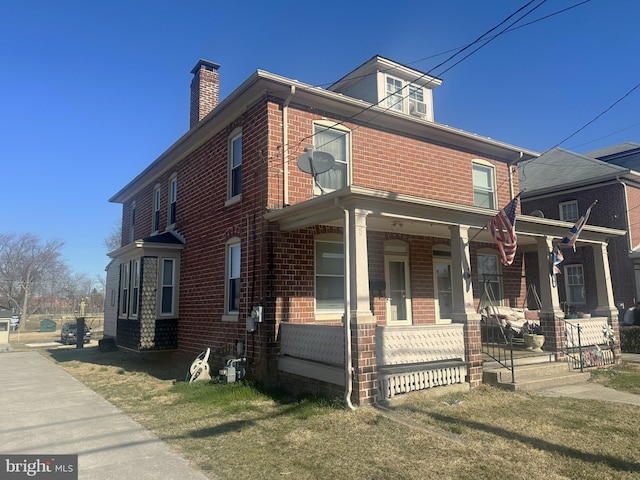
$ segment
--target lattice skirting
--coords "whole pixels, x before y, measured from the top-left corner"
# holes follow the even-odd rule
[[[439,386],[443,386],[464,383],[467,373],[467,365],[454,366],[408,372],[396,373],[378,373],[378,380],[381,398],[391,398],[398,394],[408,393],[414,391],[423,390]]]
[[[582,361],[584,367],[594,367],[599,366],[612,365],[615,363],[615,359],[613,351],[609,349],[603,349],[593,346],[583,348],[582,353]],[[568,355],[568,360],[573,369],[580,369],[580,356],[576,348],[570,353]]]

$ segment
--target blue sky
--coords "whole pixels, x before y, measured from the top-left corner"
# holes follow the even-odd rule
[[[640,82],[637,58],[640,47],[640,3],[635,0],[592,0],[562,13],[501,35],[456,66],[451,62],[433,70],[453,53],[441,54],[471,43],[528,2],[453,0],[442,2],[381,2],[376,0],[318,4],[285,0],[274,2],[248,0],[239,4],[214,0],[130,1],[22,0],[0,4],[0,153],[3,182],[2,231],[64,240],[63,258],[74,271],[101,276],[108,261],[103,243],[120,217],[121,206],[107,200],[189,129],[189,73],[200,57],[220,64],[222,99],[258,68],[313,85],[327,86],[377,53],[442,78],[444,84],[434,91],[435,120],[440,123],[539,152],[557,145],[617,102]],[[559,146],[581,153],[625,141],[640,142],[640,88],[632,92],[591,125]],[[541,5],[517,25],[530,22],[580,3],[581,0],[534,1],[529,8]]]

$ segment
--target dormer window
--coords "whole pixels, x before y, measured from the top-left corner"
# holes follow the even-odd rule
[[[424,94],[423,89],[412,85],[409,85],[409,113],[415,116],[424,117],[427,112],[426,108],[426,104],[424,100]]]
[[[408,83],[396,78],[386,75],[386,104],[387,108],[398,112],[409,113],[410,115],[423,118],[427,115],[427,105],[425,101],[425,97],[424,88]]]
[[[396,111],[403,112],[403,97],[402,93],[403,83],[401,80],[388,76],[387,75],[386,79],[387,107],[391,109]]]

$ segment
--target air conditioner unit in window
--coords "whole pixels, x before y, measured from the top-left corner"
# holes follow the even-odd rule
[[[426,116],[427,110],[426,104],[423,102],[412,100],[410,100],[409,105],[409,113],[414,116],[421,117],[422,117]]]

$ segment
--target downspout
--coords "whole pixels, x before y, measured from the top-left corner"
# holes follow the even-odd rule
[[[343,220],[344,258],[345,283],[344,288],[345,299],[344,320],[345,354],[345,391],[344,396],[347,407],[352,410],[356,410],[351,401],[352,387],[352,358],[350,318],[351,304],[350,258],[349,224],[349,211],[341,205],[337,199],[335,199],[335,205],[342,210],[344,215]]]
[[[282,136],[283,134],[282,142],[283,146],[282,150],[283,172],[282,170],[283,180],[283,208],[289,204],[288,197],[288,164],[287,160],[288,150],[288,107],[291,100],[295,93],[295,86],[291,84],[290,92],[283,105],[282,118],[283,125],[282,130]]]

